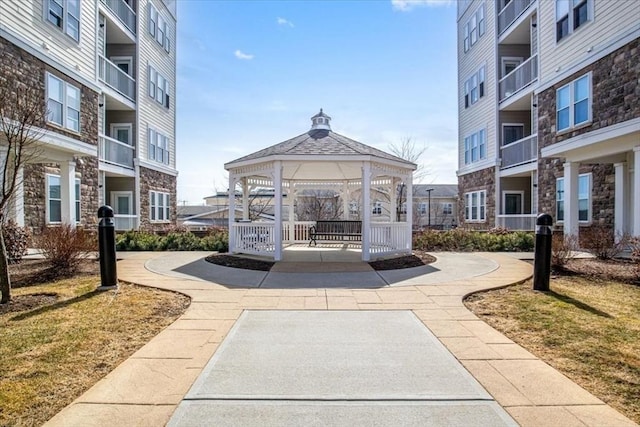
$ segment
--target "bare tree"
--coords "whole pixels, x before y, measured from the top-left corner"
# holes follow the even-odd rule
[[[342,205],[342,200],[340,196],[332,191],[315,190],[307,192],[298,198],[296,212],[299,219],[304,221],[331,220],[341,218],[343,212]]]
[[[41,155],[38,142],[42,136],[46,113],[43,103],[41,88],[29,86],[17,80],[0,79],[0,217],[0,280],[1,304],[9,303],[11,296],[11,284],[8,269],[8,257],[3,232],[6,211],[19,185],[20,170],[29,163],[35,162]]]
[[[410,137],[405,137],[400,141],[399,145],[393,144],[389,144],[389,149],[394,155],[417,165],[417,169],[414,171],[413,176],[415,182],[421,182],[430,172],[425,168],[424,164],[420,162],[422,156],[426,151],[428,147],[426,145],[418,146],[416,142]],[[403,206],[406,201],[406,182],[402,182],[397,185],[396,192],[397,192],[395,212],[396,210],[396,220],[400,222],[403,211]]]

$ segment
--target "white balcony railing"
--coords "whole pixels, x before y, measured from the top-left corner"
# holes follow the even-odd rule
[[[408,231],[412,225],[405,222],[396,222],[392,223],[372,223],[370,226],[370,253],[378,255],[402,252],[410,252],[411,247],[410,235]]]
[[[230,246],[229,251],[263,256],[269,256],[273,257],[275,254],[275,242],[274,238],[275,222],[253,222],[251,223],[233,223],[231,229],[229,242]]]
[[[536,0],[512,0],[499,12],[498,19],[498,33],[501,34],[525,11],[529,8],[528,7]]]
[[[104,135],[99,135],[99,158],[104,161],[128,168],[133,168],[134,147],[122,142]]]
[[[137,228],[137,215],[130,215],[114,214],[114,223],[116,231],[127,231],[132,230]]]
[[[101,0],[101,2],[107,6],[130,31],[134,34],[136,33],[136,14],[127,3],[123,0]]]
[[[511,72],[499,80],[499,88],[500,102],[511,96],[525,87],[538,78],[538,67],[537,54],[530,57]]]
[[[310,227],[315,225],[315,221],[296,221],[292,223],[285,221],[282,228],[283,238],[282,236],[283,241],[291,243],[307,243],[310,239],[310,235],[309,231]]]
[[[135,100],[135,80],[116,65],[102,55],[99,55],[99,77],[103,82],[134,102]]]
[[[537,134],[529,136],[501,147],[501,152],[502,168],[510,167],[526,163],[531,161],[537,159]]]
[[[515,231],[531,231],[535,230],[535,226],[537,214],[521,214],[515,215],[497,215],[497,226],[505,228]]]

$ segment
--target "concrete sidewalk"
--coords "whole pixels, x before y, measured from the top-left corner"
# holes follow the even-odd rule
[[[118,264],[119,278],[124,281],[181,292],[192,297],[192,303],[186,313],[50,421],[46,425],[165,425],[245,310],[268,310],[275,313],[286,310],[335,310],[340,312],[386,310],[401,312],[411,311],[516,422],[525,426],[555,425],[572,426],[636,425],[546,364],[481,321],[464,307],[461,299],[471,292],[503,286],[524,280],[531,276],[532,266],[502,253],[474,253],[477,265],[495,265],[490,271],[468,277],[469,269],[462,255],[456,264],[456,254],[435,254],[440,260],[449,257],[447,280],[433,281],[432,273],[416,274],[399,286],[384,286],[373,288],[346,286],[341,288],[292,286],[271,288],[227,287],[201,277],[191,276],[189,270],[177,271],[182,266],[200,262],[201,254],[165,253],[131,253]],[[171,266],[165,275],[150,271],[144,265],[155,266],[159,265]],[[335,424],[343,424],[344,418],[334,418]]]

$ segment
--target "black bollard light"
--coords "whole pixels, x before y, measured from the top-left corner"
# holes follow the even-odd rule
[[[116,288],[117,284],[116,253],[115,237],[114,210],[109,206],[106,205],[99,208],[98,213],[100,220],[98,228],[100,269],[101,275],[101,286],[97,289],[106,290]]]
[[[551,268],[552,236],[551,226],[553,221],[549,214],[541,214],[537,217],[536,224],[535,255],[534,256],[534,272],[533,289],[539,291],[548,291],[550,278]]]

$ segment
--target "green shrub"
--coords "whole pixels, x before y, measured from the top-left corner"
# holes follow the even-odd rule
[[[19,227],[16,222],[12,220],[9,220],[2,225],[3,229],[3,235],[9,263],[12,264],[19,263],[22,259],[23,256],[27,254],[28,243],[30,235],[27,229],[23,227]]]
[[[533,250],[534,240],[532,233],[526,232],[507,232],[503,229],[495,229],[489,232],[471,231],[460,229],[445,231],[428,230],[418,234],[414,235],[413,247],[418,250],[433,251],[486,251],[490,252],[503,251],[529,251]]]
[[[119,251],[154,251],[159,250],[161,238],[155,234],[147,232],[131,230],[116,236],[116,249]]]
[[[196,251],[201,249],[200,239],[190,232],[170,232],[161,239],[159,250],[172,251]]]
[[[228,233],[225,229],[212,228],[205,237],[200,238],[190,232],[173,229],[163,237],[147,231],[128,231],[116,236],[116,250],[121,251],[209,251],[228,252]]]

